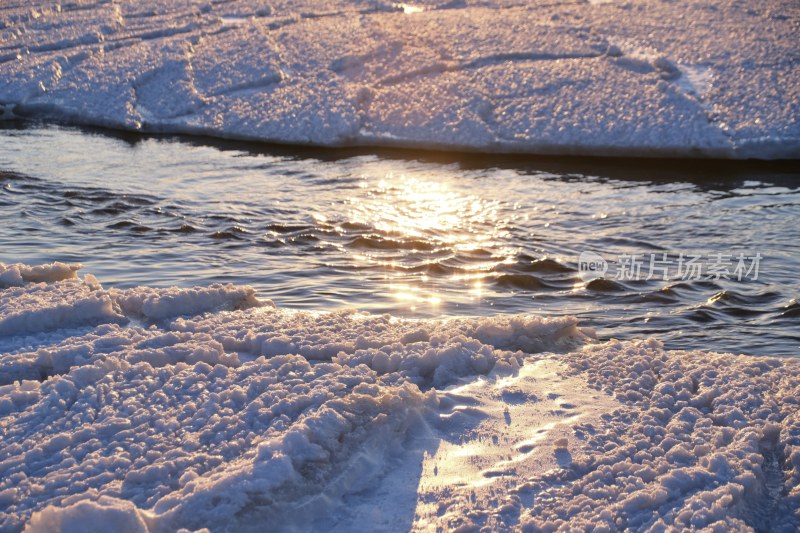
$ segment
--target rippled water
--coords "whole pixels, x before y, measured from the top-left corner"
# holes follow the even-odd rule
[[[719,164],[420,155],[414,153],[280,149],[207,140],[127,136],[58,127],[5,125],[0,133],[0,261],[35,263],[57,260],[79,262],[108,286],[189,286],[217,281],[249,284],[284,307],[323,309],[350,307],[405,316],[476,315],[529,312],[551,315],[575,314],[605,337],[630,338],[656,334],[671,347],[796,356],[800,342],[800,173],[790,164]],[[738,255],[762,255],[756,280],[753,271],[742,279],[649,279],[627,279],[614,279],[614,268],[601,280],[587,281],[579,274],[578,256],[593,250],[618,268],[621,254],[677,258],[679,254],[730,255],[732,272]]]

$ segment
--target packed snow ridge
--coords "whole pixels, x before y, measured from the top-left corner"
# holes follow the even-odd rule
[[[34,117],[147,132],[184,133],[283,143],[326,145],[384,145],[485,151],[569,154],[749,158],[799,158],[800,150],[800,5],[794,0],[767,0],[756,5],[730,0],[555,1],[546,3],[503,0],[425,0],[407,5],[389,0],[232,0],[223,2],[136,0],[54,2],[33,0],[3,2],[0,6],[0,119]]]
[[[222,531],[274,530],[380,531],[431,530],[615,531],[620,530],[796,531],[800,524],[800,370],[799,361],[698,352],[667,352],[657,340],[598,343],[570,317],[548,319],[525,315],[475,319],[405,320],[350,311],[296,312],[278,309],[246,287],[104,289],[90,274],[78,278],[78,265],[0,266],[0,531],[174,531],[180,529]]]

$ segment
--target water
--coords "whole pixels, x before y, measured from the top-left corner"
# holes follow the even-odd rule
[[[355,308],[412,317],[522,313],[577,316],[603,338],[638,338],[655,334],[671,347],[789,356],[800,354],[800,281],[800,172],[789,163],[771,164],[617,161],[414,154],[406,152],[283,149],[199,139],[146,137],[39,125],[7,125],[0,129],[0,262],[80,262],[107,286],[194,286],[217,281],[251,285],[283,307],[311,309]],[[646,281],[650,253],[663,260],[674,261],[680,253],[708,255],[730,255],[729,272],[733,272],[738,254],[763,257],[743,280],[681,279],[674,270]],[[579,271],[578,258],[582,251],[595,251],[612,264],[606,279],[587,283]],[[643,255],[642,279],[613,279],[622,253]]]

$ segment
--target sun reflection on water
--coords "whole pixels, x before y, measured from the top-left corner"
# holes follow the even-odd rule
[[[394,7],[401,10],[406,14],[410,14],[421,13],[426,9],[423,7],[405,3],[394,3]]]
[[[411,175],[386,173],[382,178],[363,177],[359,185],[360,192],[349,199],[346,218],[350,227],[369,228],[367,249],[352,256],[360,263],[383,270],[388,291],[397,302],[414,312],[421,305],[429,312],[446,304],[479,299],[484,295],[484,279],[492,275],[492,270],[499,264],[513,262],[517,250],[504,245],[504,240],[508,235],[508,220],[500,220],[501,201],[487,200],[468,193],[442,176]],[[445,293],[439,288],[442,279],[459,282],[460,290]]]
[[[427,239],[455,245],[464,250],[475,249],[483,243],[492,241],[495,236],[482,231],[477,227],[496,218],[497,202],[487,202],[475,196],[467,196],[454,191],[445,183],[401,175],[396,177],[390,174],[373,185],[367,178],[362,182],[361,187],[368,190],[366,198],[352,198],[350,216],[353,222],[372,226],[376,230],[392,235]]]

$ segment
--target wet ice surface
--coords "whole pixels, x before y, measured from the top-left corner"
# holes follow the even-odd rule
[[[601,339],[657,335],[670,348],[713,349],[758,355],[796,356],[800,259],[798,173],[789,165],[704,164],[692,162],[672,166],[638,160],[621,162],[420,156],[412,153],[359,154],[318,151],[274,151],[259,146],[140,137],[117,137],[54,127],[0,129],[0,261],[11,263],[80,262],[109,287],[208,285],[218,282],[250,285],[282,307],[321,310],[346,308],[411,317],[457,316],[533,312],[549,316],[572,315],[598,330]],[[757,280],[679,279],[673,267],[668,280],[613,280],[585,283],[578,270],[578,257],[585,249],[597,252],[613,263],[623,254],[668,254],[674,261],[679,253],[731,254],[731,271],[738,253],[763,255]]]
[[[800,364],[797,360],[664,350],[659,340],[597,343],[571,317],[547,318],[525,315],[480,318],[410,320],[353,312],[326,313],[282,310],[259,298],[248,287],[223,286],[186,289],[105,289],[93,276],[75,277],[75,266],[59,264],[32,269],[23,265],[5,265],[0,272],[0,326],[10,320],[28,324],[24,335],[0,331],[0,428],[0,527],[11,531],[83,528],[123,531],[171,531],[182,527],[229,531],[260,530],[266,523],[294,530],[375,531],[519,527],[527,530],[704,528],[789,532],[800,526]],[[34,271],[39,281],[25,281]]]
[[[797,157],[800,150],[798,42],[798,5],[793,0],[771,0],[758,6],[726,1],[565,2],[537,3],[433,0],[416,4],[352,0],[257,2],[250,0],[208,3],[140,1],[54,3],[39,1],[4,3],[0,10],[0,118],[35,116],[134,130],[198,133],[224,137],[319,145],[378,144],[546,153],[700,155],[728,157]]]

